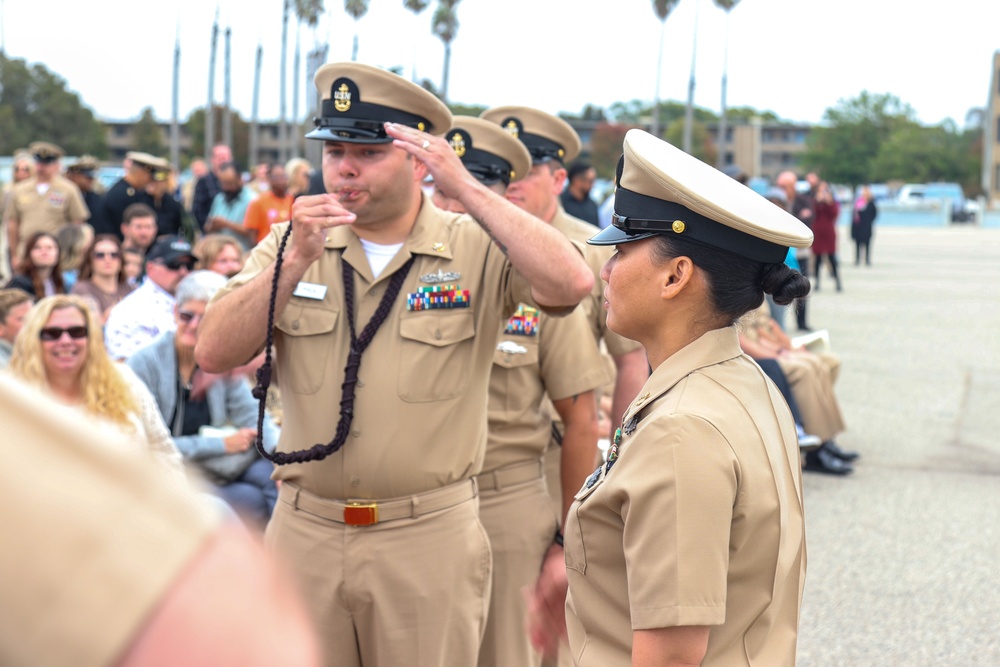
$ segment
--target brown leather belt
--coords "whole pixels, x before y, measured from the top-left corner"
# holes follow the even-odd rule
[[[353,526],[367,526],[405,518],[415,519],[423,515],[443,510],[474,498],[479,494],[475,479],[466,479],[439,489],[400,498],[384,500],[359,499],[342,501],[323,498],[308,492],[289,482],[283,482],[279,491],[279,499],[292,507],[329,520]]]
[[[490,471],[486,471],[475,477],[480,491],[501,491],[505,488],[544,478],[545,474],[545,466],[544,459],[539,459],[510,465]]]

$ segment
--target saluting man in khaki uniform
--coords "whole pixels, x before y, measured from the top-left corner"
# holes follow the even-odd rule
[[[678,664],[728,667],[793,665],[805,564],[805,534],[798,446],[792,415],[777,389],[752,360],[741,352],[735,323],[743,314],[760,305],[767,292],[781,305],[808,294],[809,281],[783,264],[789,247],[809,247],[813,235],[801,222],[716,170],[640,129],[627,133],[618,176],[613,224],[590,242],[617,247],[603,271],[609,328],[643,343],[654,371],[627,411],[605,462],[582,485],[566,523],[565,546],[569,593],[566,605],[570,649],[579,667]]]
[[[566,488],[576,489],[592,469],[596,457],[597,421],[594,390],[608,381],[582,307],[564,318],[553,318],[529,304],[521,304],[505,325],[503,335],[495,350],[489,388],[489,436],[483,470],[476,478],[480,493],[480,518],[489,536],[493,554],[492,594],[486,630],[479,653],[479,667],[527,667],[541,662],[541,656],[532,648],[525,630],[527,619],[522,589],[535,583],[547,551],[562,551],[553,539],[569,505],[568,501],[558,517],[550,511],[542,458],[550,441],[553,422],[548,395],[565,425],[560,469]],[[502,195],[509,185],[528,174],[532,159],[523,144],[497,125],[478,118],[456,117],[445,136],[465,166],[480,182]],[[444,210],[463,213],[461,204],[435,191],[434,203]]]
[[[195,357],[203,369],[213,373],[248,362],[266,345],[270,291],[275,285],[274,364],[283,399],[284,427],[274,460],[281,465],[274,476],[282,482],[279,502],[267,532],[267,542],[293,566],[310,601],[328,665],[475,665],[489,599],[491,560],[489,545],[478,516],[477,475],[485,455],[488,375],[503,323],[523,301],[565,313],[592,289],[592,275],[568,240],[475,181],[441,135],[451,126],[451,113],[434,95],[392,73],[355,62],[322,66],[314,79],[324,99],[316,130],[306,136],[323,141],[323,176],[328,194],[298,198],[293,206],[292,225],[278,224],[252,252],[244,269],[216,298],[207,311]],[[470,216],[442,212],[422,193],[421,184],[428,173],[446,196],[459,200]],[[261,385],[267,384],[269,364],[264,362]],[[275,259],[284,240],[280,272]]]
[[[77,186],[60,174],[60,159],[65,154],[61,148],[48,142],[33,142],[27,151],[34,156],[36,167],[35,176],[19,183],[12,189],[10,199],[4,214],[7,223],[9,247],[14,254],[15,263],[21,259],[27,239],[37,232],[47,232],[54,235],[59,228],[67,224],[80,224],[89,219],[90,213]]]

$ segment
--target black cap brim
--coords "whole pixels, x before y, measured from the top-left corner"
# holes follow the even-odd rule
[[[347,143],[368,144],[383,144],[390,143],[394,140],[384,133],[380,135],[372,132],[361,133],[351,128],[336,129],[331,127],[321,127],[313,130],[305,135],[306,139]]]
[[[588,244],[599,246],[608,246],[624,244],[645,239],[657,235],[658,232],[629,233],[612,225],[604,229],[587,241]]]

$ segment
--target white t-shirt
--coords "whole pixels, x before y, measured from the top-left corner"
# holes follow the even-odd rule
[[[383,245],[360,239],[364,250],[367,256],[374,278],[378,278],[392,259],[398,252],[403,245],[403,243]]]

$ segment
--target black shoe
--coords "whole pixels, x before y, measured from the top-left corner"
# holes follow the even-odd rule
[[[855,451],[848,451],[842,450],[833,440],[829,440],[824,443],[823,444],[822,448],[839,459],[846,462],[852,462],[859,458],[860,454]]]
[[[853,472],[853,467],[849,464],[836,457],[822,447],[819,449],[806,454],[803,470],[841,476],[849,474]]]

